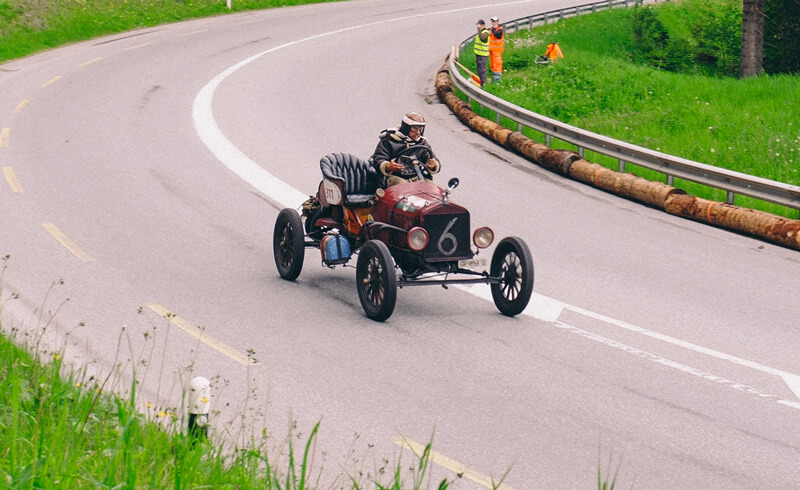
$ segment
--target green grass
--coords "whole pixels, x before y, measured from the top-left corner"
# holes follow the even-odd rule
[[[39,333],[26,336],[12,328],[9,336],[0,335],[0,487],[14,489],[97,488],[248,488],[271,489],[339,488],[414,489],[430,488],[429,468],[432,443],[428,443],[423,453],[405,461],[398,457],[393,464],[387,458],[371,471],[360,470],[325,476],[323,465],[315,464],[318,422],[306,437],[290,428],[287,436],[278,442],[279,448],[269,451],[268,444],[275,444],[266,431],[250,437],[242,446],[234,447],[224,442],[211,443],[205,438],[189,435],[186,426],[187,417],[177,409],[137,405],[135,375],[127,395],[123,397],[106,388],[114,384],[114,379],[96,380],[83,373],[66,372],[60,353],[36,354]],[[451,482],[445,479],[437,484],[437,489],[447,489]]]
[[[285,6],[327,2],[340,0],[232,0],[232,8],[228,10],[226,0],[11,0],[0,0],[0,62],[27,56],[42,50],[119,32],[189,19],[239,11],[263,9]]]
[[[785,75],[756,77],[742,80],[726,77],[703,75],[713,68],[680,74],[663,71],[628,61],[630,9],[618,9],[563,20],[557,23],[508,35],[502,84],[487,84],[487,91],[517,105],[577,127],[669,154],[712,165],[795,185],[800,183],[800,77]],[[676,179],[675,185],[698,197],[725,201],[725,192]],[[550,65],[537,65],[532,62],[535,55],[543,54],[547,43],[553,41],[560,42],[565,59]],[[736,204],[796,218],[798,211],[738,196]],[[619,162],[587,151],[586,158],[616,170]],[[663,181],[664,175],[629,165],[628,170],[646,178]],[[544,136],[530,132],[532,139],[543,142]],[[474,57],[465,54],[464,59],[474,65]],[[567,144],[553,144],[557,147],[575,149]]]
[[[73,375],[61,376],[61,357],[56,353],[46,363],[4,336],[0,336],[0,480],[4,488],[26,489],[75,488],[242,488],[287,489],[318,488],[323,481],[322,469],[313,467],[313,450],[319,425],[314,426],[300,451],[294,447],[296,436],[290,431],[279,454],[270,456],[264,440],[254,440],[249,447],[232,450],[222,445],[212,445],[189,436],[180,427],[182,418],[171,412],[160,411],[151,416],[139,412],[136,407],[134,386],[130,397],[122,398],[103,390],[102,383]],[[425,478],[429,463],[430,442],[424,454],[418,457],[407,476],[405,463],[398,461],[393,470],[384,473],[382,483],[375,475],[357,476],[341,474],[337,481],[343,486],[395,489],[408,488],[429,488]],[[448,482],[443,480],[437,488],[447,488]]]

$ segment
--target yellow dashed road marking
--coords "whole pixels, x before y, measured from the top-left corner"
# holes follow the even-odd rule
[[[43,225],[46,230],[57,240],[74,255],[84,262],[89,262],[93,260],[91,257],[82,250],[70,239],[56,227],[53,223],[47,222],[43,223]]]
[[[458,474],[465,478],[469,479],[487,488],[503,490],[515,490],[511,487],[503,484],[497,486],[490,477],[479,473],[458,462],[440,454],[434,451],[430,451],[429,457],[430,461]],[[392,440],[396,445],[410,449],[418,458],[423,455],[426,446],[404,437],[396,437]]]
[[[85,62],[78,65],[78,67],[83,67],[99,61],[102,60],[102,57],[98,57],[91,60]]]
[[[208,29],[203,29],[205,30],[200,30],[180,35],[179,37],[185,37],[206,32],[208,32]]]
[[[140,48],[151,45],[153,43],[151,42],[147,42],[149,43],[145,43],[133,46],[126,49],[125,49],[126,51],[131,50],[139,49]]]
[[[3,167],[3,173],[7,181],[13,192],[18,193],[24,192],[23,188],[20,184],[12,167]]]
[[[239,352],[223,343],[204,333],[202,329],[173,314],[162,305],[153,303],[144,305],[161,316],[169,319],[170,322],[188,334],[196,338],[208,346],[243,365],[255,364],[255,360]]]
[[[41,88],[44,88],[54,84],[62,78],[62,76],[57,76],[55,77],[54,77],[47,82],[42,85]]]
[[[24,108],[30,101],[29,99],[23,99],[17,106],[14,110],[13,112],[16,113],[20,113]]]
[[[6,127],[1,130],[0,131],[0,147],[7,147],[9,144],[11,129],[12,128]]]

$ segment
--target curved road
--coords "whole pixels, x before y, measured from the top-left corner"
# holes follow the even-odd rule
[[[0,167],[0,255],[10,254],[2,285],[3,329],[17,328],[103,379],[113,365],[122,373],[110,380],[123,392],[136,365],[140,402],[182,413],[181,388],[195,375],[212,379],[215,434],[242,442],[267,424],[276,451],[293,423],[302,442],[316,422],[321,421],[315,468],[331,479],[341,472],[377,471],[381,458],[400,457],[399,437],[411,444],[433,442],[435,479],[463,474],[455,488],[484,488],[511,469],[504,483],[511,488],[588,488],[596,485],[598,465],[606,474],[619,467],[618,485],[651,488],[787,488],[797,486],[800,418],[800,334],[795,294],[800,284],[800,254],[671,216],[549,174],[464,128],[434,96],[434,78],[451,46],[473,33],[475,20],[496,15],[507,20],[567,5],[532,1],[353,0],[345,2],[253,12],[156,27],[61,48],[0,66]],[[280,207],[296,207],[319,183],[318,158],[336,150],[369,157],[381,129],[394,125],[410,109],[424,113],[430,123],[426,133],[444,164],[439,181],[458,175],[462,183],[452,198],[471,209],[473,225],[490,224],[498,237],[520,235],[533,251],[536,268],[535,298],[523,316],[505,319],[485,300],[486,288],[411,288],[400,290],[395,314],[384,324],[366,320],[357,299],[353,268],[324,269],[311,249],[297,283],[280,281],[272,261],[271,230]]]

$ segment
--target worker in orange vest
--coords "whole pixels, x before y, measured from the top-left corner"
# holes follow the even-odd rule
[[[502,54],[504,50],[504,28],[499,23],[499,18],[495,16],[490,18],[492,25],[489,40],[490,62],[490,67],[492,74],[492,82],[500,82],[502,71]]]
[[[551,61],[555,61],[559,59],[564,57],[562,51],[560,47],[557,42],[553,42],[548,44],[546,49],[545,56],[547,58]]]

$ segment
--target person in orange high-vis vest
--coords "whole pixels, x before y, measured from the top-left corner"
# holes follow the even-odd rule
[[[492,73],[492,82],[500,82],[502,71],[502,54],[504,50],[504,28],[499,25],[499,18],[495,16],[491,18],[492,25],[489,40],[490,62],[490,69]]]
[[[564,57],[561,49],[558,43],[552,42],[554,43],[549,43],[546,49],[545,57],[552,61],[555,61],[559,59]]]

